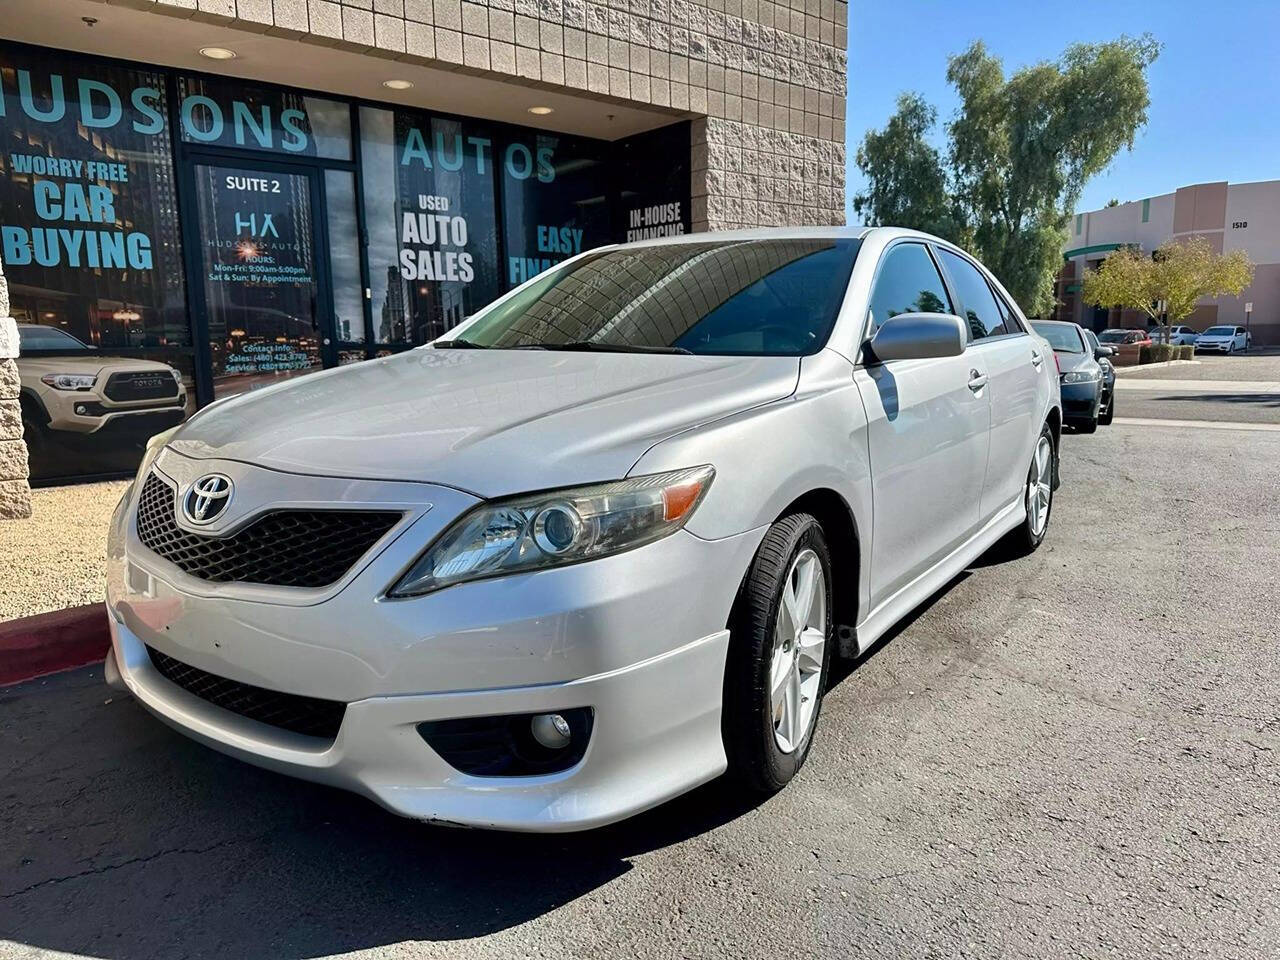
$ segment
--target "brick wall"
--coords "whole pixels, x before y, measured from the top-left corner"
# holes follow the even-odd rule
[[[388,58],[523,82],[599,99],[670,108],[695,117],[692,165],[693,229],[843,223],[848,3],[844,0],[612,0],[482,0],[114,0],[176,16],[193,17]]]
[[[18,353],[18,336],[15,322],[9,315],[8,287],[0,264],[0,519],[24,518],[31,516],[31,501],[28,480],[28,458],[23,436],[23,426],[19,401],[19,378],[16,360]]]

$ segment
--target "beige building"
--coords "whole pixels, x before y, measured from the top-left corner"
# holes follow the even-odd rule
[[[1118,325],[1145,327],[1144,318],[1135,311],[1103,310],[1080,302],[1080,280],[1086,270],[1095,269],[1110,252],[1120,246],[1135,245],[1148,253],[1168,241],[1202,235],[1220,252],[1244,250],[1255,265],[1254,283],[1239,296],[1205,299],[1185,323],[1200,331],[1214,324],[1246,324],[1246,304],[1253,304],[1248,323],[1255,345],[1280,345],[1280,180],[1236,184],[1220,182],[1191,185],[1169,193],[1075,215],[1070,226],[1070,236],[1063,254],[1065,263],[1056,285],[1058,319],[1069,319],[1095,330]]]
[[[35,480],[126,473],[138,462],[142,441],[216,398],[315,370],[403,350],[431,339],[520,282],[581,250],[624,240],[736,227],[843,223],[848,4],[843,0],[264,0],[8,0],[0,59],[0,250],[21,343],[21,412]]]

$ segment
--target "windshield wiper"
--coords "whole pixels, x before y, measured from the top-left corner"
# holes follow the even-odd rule
[[[576,340],[563,343],[538,345],[543,349],[550,350],[596,352],[672,354],[692,355],[692,351],[676,346],[656,346],[608,343],[586,340]]]
[[[437,349],[441,348],[460,349],[489,349],[488,345],[478,343],[461,338],[456,338],[450,340],[440,341],[436,341],[432,346]]]

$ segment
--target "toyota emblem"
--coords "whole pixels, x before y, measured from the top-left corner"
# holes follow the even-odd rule
[[[202,476],[193,483],[183,499],[182,509],[185,519],[192,524],[201,525],[211,523],[224,513],[230,501],[233,489],[231,478],[216,473]]]

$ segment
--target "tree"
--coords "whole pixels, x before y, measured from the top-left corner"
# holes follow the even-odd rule
[[[897,111],[882,131],[869,131],[855,157],[868,180],[868,190],[854,198],[854,209],[872,224],[889,223],[931,231],[973,249],[1029,314],[1043,313],[1052,307],[1052,290],[1070,215],[1087,180],[1105,168],[1122,147],[1131,147],[1137,131],[1145,124],[1149,102],[1146,71],[1159,53],[1159,44],[1149,35],[1097,44],[1078,44],[1068,48],[1057,62],[1027,66],[1006,79],[1001,62],[979,42],[949,60],[948,79],[960,95],[961,107],[946,128],[949,142],[945,161],[926,139],[937,114],[919,95],[900,96]]]
[[[866,223],[908,225],[952,240],[956,239],[956,220],[952,213],[946,178],[938,151],[927,142],[926,137],[936,121],[936,110],[916,93],[902,93],[897,100],[897,110],[881,132],[868,131],[856,154],[856,162],[869,176],[868,192],[853,197],[853,209]]]
[[[1082,281],[1083,301],[1109,307],[1130,307],[1141,311],[1154,323],[1163,324],[1164,340],[1168,341],[1168,326],[1180,322],[1192,313],[1199,299],[1227,295],[1238,296],[1252,281],[1254,269],[1247,255],[1241,249],[1226,255],[1218,254],[1205,238],[1196,237],[1183,241],[1170,241],[1148,256],[1133,247],[1123,247],[1109,255],[1098,270],[1089,272]]]
[[[1118,198],[1112,197],[1107,202],[1105,205],[1106,208],[1110,208],[1119,206],[1120,202]]]

